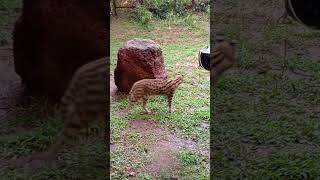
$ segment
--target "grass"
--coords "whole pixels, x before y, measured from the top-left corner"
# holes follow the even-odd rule
[[[18,108],[15,112],[16,116],[12,119],[7,119],[7,121],[2,123],[0,133],[1,133],[0,142],[3,145],[0,149],[0,156],[6,160],[13,159],[30,155],[35,152],[38,152],[44,150],[55,141],[56,136],[63,126],[62,121],[58,114],[52,113],[54,107],[42,107],[45,105],[37,101],[29,103],[34,106],[32,109],[28,108]],[[29,176],[30,179],[93,179],[106,179],[105,174],[106,165],[105,160],[105,145],[101,137],[90,132],[90,136],[87,140],[82,132],[78,141],[62,148],[58,155],[57,167],[46,167],[39,172]],[[6,179],[20,179],[26,176],[24,172],[18,169],[6,168],[0,172],[1,178]],[[46,108],[49,108],[50,114],[42,113],[49,110]],[[99,126],[104,126],[100,124]]]
[[[316,179],[320,177],[320,168],[319,164],[320,156],[320,144],[319,99],[320,95],[319,80],[320,65],[318,59],[308,52],[308,48],[319,45],[319,32],[313,31],[293,22],[286,24],[275,24],[275,18],[270,20],[269,9],[272,9],[269,3],[278,5],[273,7],[273,12],[280,15],[281,7],[274,1],[262,1],[257,4],[251,5],[248,1],[235,4],[225,4],[216,4],[222,8],[214,13],[217,18],[211,22],[218,27],[215,31],[225,31],[225,37],[238,40],[238,66],[224,76],[211,93],[211,111],[212,115],[211,126],[211,145],[213,157],[211,163],[211,177],[218,179],[232,179],[236,178],[247,179]],[[287,39],[288,45],[287,55],[288,65],[284,63],[283,57],[284,39]],[[259,74],[259,69],[265,69],[267,73]],[[254,16],[255,13],[263,14],[260,16]],[[248,7],[240,7],[247,3]],[[251,7],[250,11],[246,8]],[[298,75],[297,71],[302,72]]]
[[[16,18],[20,11],[20,8],[22,4],[22,0],[0,0],[0,46],[8,45],[8,44],[12,43],[12,33],[11,33],[13,29],[12,23],[13,24]]]
[[[198,159],[206,159],[197,152],[189,152],[196,154],[197,166],[191,163],[190,165],[179,164],[178,173],[168,172],[163,172],[156,175],[140,170],[144,168],[150,159],[149,154],[145,152],[146,146],[155,142],[159,137],[155,136],[151,136],[144,140],[140,139],[139,133],[129,133],[128,137],[130,145],[123,146],[122,132],[131,130],[129,124],[131,120],[141,119],[147,121],[155,121],[175,132],[177,136],[195,139],[200,144],[199,151],[204,149],[208,151],[208,146],[209,131],[200,127],[202,123],[207,123],[209,119],[209,72],[197,67],[198,65],[197,58],[198,50],[209,45],[208,31],[206,29],[208,22],[207,16],[192,15],[192,18],[197,20],[182,24],[183,18],[173,17],[168,20],[161,20],[153,19],[151,25],[153,28],[146,29],[133,22],[129,17],[121,14],[119,18],[111,20],[111,73],[113,74],[116,64],[118,50],[127,41],[136,38],[151,39],[160,45],[163,52],[165,64],[170,80],[178,73],[184,74],[184,82],[179,87],[173,101],[173,106],[175,110],[172,114],[167,113],[167,100],[163,97],[153,97],[148,100],[148,108],[154,113],[151,115],[140,114],[143,110],[140,105],[135,106],[127,115],[123,116],[117,112],[127,107],[127,98],[125,98],[111,102],[111,142],[117,146],[111,153],[112,178],[121,179],[128,177],[128,170],[137,172],[136,179],[143,179],[160,178],[178,176],[182,178],[187,178],[193,171],[195,177],[206,177],[208,180],[209,172],[209,163],[198,163]],[[179,154],[174,155],[179,159]],[[184,157],[181,157],[183,162]]]
[[[197,179],[204,180],[208,179],[208,172],[206,168],[208,168],[208,159],[194,152],[187,150],[181,150],[178,154],[179,165],[182,167],[180,171],[180,176],[187,179]]]

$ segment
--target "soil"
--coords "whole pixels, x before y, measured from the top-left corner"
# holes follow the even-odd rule
[[[140,171],[154,176],[159,176],[161,173],[175,175],[177,174],[173,173],[178,171],[178,162],[176,156],[179,150],[185,149],[194,151],[198,148],[197,143],[191,140],[178,137],[176,133],[172,132],[170,129],[159,123],[155,121],[143,120],[138,119],[136,120],[131,120],[129,124],[129,128],[123,132],[121,138],[124,146],[131,142],[128,139],[128,133],[135,133],[139,135],[139,143],[145,144],[145,151],[150,159],[142,170]]]

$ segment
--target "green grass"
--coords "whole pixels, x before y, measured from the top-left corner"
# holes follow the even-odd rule
[[[12,41],[12,33],[13,28],[12,24],[13,24],[18,14],[19,14],[22,3],[22,0],[0,0],[0,46],[2,46],[10,44]]]
[[[212,117],[211,134],[212,158],[211,176],[217,179],[232,179],[236,178],[251,179],[318,179],[320,175],[319,157],[320,151],[320,127],[319,100],[320,95],[319,80],[320,65],[317,57],[313,57],[307,52],[308,47],[317,46],[320,41],[318,32],[306,28],[296,23],[282,24],[275,24],[275,18],[269,21],[270,14],[255,8],[251,14],[245,14],[246,9],[241,9],[242,15],[240,11],[240,4],[224,4],[228,1],[219,5],[225,11],[219,10],[215,11],[217,18],[211,22],[220,28],[215,31],[225,32],[225,36],[229,39],[235,39],[239,42],[237,46],[239,64],[233,71],[225,74],[211,93],[211,113]],[[288,43],[287,57],[288,63],[287,67],[283,66],[284,42],[286,38]],[[268,10],[270,1],[260,1],[258,8]],[[291,71],[299,70],[313,77],[297,74]],[[268,70],[266,74],[257,74],[260,68]],[[261,13],[266,16],[255,16],[254,13]],[[275,6],[274,10],[281,7]]]
[[[185,150],[181,150],[177,156],[178,156],[179,164],[181,167],[180,173],[180,177],[182,177],[188,179],[195,179],[204,180],[208,179],[207,169],[209,168],[209,164],[208,159],[207,159],[204,157],[191,151]]]
[[[1,123],[0,135],[1,133],[0,142],[2,145],[0,149],[0,155],[4,160],[9,161],[9,160],[27,156],[33,153],[42,151],[55,141],[56,136],[63,126],[62,120],[57,113],[53,113],[55,107],[47,106],[41,101],[32,101],[30,103],[31,107],[25,108],[21,107],[16,109],[14,119],[6,119],[6,121]],[[38,172],[27,176],[31,179],[106,179],[105,174],[106,167],[105,156],[105,145],[103,142],[102,138],[94,134],[90,131],[90,135],[88,139],[85,138],[84,131],[79,136],[80,138],[76,142],[62,147],[58,155],[57,167],[45,167]],[[3,169],[0,173],[2,179],[21,179],[27,175],[22,170],[9,168]],[[98,126],[104,127],[100,123]],[[103,132],[101,128],[99,132]]]
[[[111,141],[118,146],[115,150],[111,152],[112,178],[128,178],[128,169],[138,172],[136,178],[141,179],[150,179],[155,176],[139,170],[145,166],[149,159],[148,154],[144,152],[145,147],[144,143],[152,143],[158,138],[153,136],[141,142],[140,136],[136,133],[129,133],[128,138],[131,144],[123,147],[121,133],[129,128],[128,123],[133,120],[140,119],[147,121],[155,121],[164,126],[176,132],[177,136],[196,139],[199,143],[199,150],[209,150],[204,145],[208,145],[209,131],[200,127],[201,123],[207,123],[209,119],[209,72],[199,68],[197,60],[198,50],[209,45],[208,33],[206,29],[208,22],[207,16],[194,15],[190,16],[196,22],[186,22],[186,24],[181,23],[184,19],[176,17],[168,20],[161,20],[153,19],[152,23],[153,29],[146,29],[134,23],[129,18],[122,15],[119,19],[111,19],[111,78],[113,78],[113,74],[116,64],[118,50],[126,41],[136,38],[151,39],[160,45],[163,52],[165,65],[170,79],[174,78],[176,74],[180,73],[184,75],[184,81],[177,90],[173,100],[173,107],[175,111],[168,114],[167,101],[164,97],[153,97],[149,99],[147,107],[154,113],[151,115],[142,114],[143,110],[142,105],[136,105],[129,113],[123,116],[117,112],[127,107],[127,98],[120,99],[111,103]],[[201,155],[196,155],[197,163],[186,166],[179,164],[179,177],[184,178],[188,177],[190,172],[199,172],[193,175],[200,178],[204,177],[208,178],[209,174],[209,163],[198,163],[198,159],[206,159]],[[170,177],[173,172],[162,172],[157,177]],[[199,23],[201,27],[188,24],[189,23]],[[127,154],[132,152],[131,156]],[[197,169],[201,169],[200,173]]]

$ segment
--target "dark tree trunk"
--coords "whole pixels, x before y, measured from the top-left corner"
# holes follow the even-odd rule
[[[174,5],[173,3],[174,7],[174,13],[176,16],[177,12],[177,0],[174,0]]]

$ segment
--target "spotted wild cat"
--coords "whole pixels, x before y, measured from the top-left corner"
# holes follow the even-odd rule
[[[183,81],[182,75],[178,75],[175,79],[171,80],[165,79],[143,79],[134,83],[129,93],[129,104],[126,110],[127,112],[132,107],[134,103],[136,103],[140,100],[144,101],[143,102],[143,107],[146,113],[150,113],[146,106],[147,104],[148,98],[149,96],[153,96],[162,95],[167,97],[168,103],[168,110],[171,114],[172,110],[172,100],[174,95],[177,88]]]

